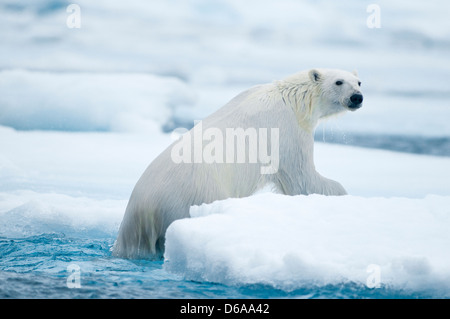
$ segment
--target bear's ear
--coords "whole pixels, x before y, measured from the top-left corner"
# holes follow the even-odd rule
[[[357,77],[358,77],[358,73],[357,70],[353,70],[352,73],[354,75]]]
[[[320,81],[321,75],[316,69],[313,69],[309,71],[309,76],[311,80],[311,81],[316,82]]]

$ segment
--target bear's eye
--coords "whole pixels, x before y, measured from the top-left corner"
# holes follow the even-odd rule
[[[358,82],[358,86],[361,86],[361,82]]]
[[[335,82],[336,86],[337,84],[338,86],[343,84],[343,82],[339,80]]]

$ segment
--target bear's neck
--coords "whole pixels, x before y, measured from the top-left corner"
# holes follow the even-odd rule
[[[312,135],[313,135],[319,120],[320,116],[315,112],[313,107],[318,98],[318,86],[309,81],[297,83],[295,83],[284,81],[278,81],[277,86],[284,104],[292,108],[295,114],[297,121],[301,128]]]

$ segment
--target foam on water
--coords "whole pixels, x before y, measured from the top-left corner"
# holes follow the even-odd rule
[[[86,236],[92,238],[110,236],[116,233],[121,221],[126,205],[126,200],[99,200],[83,197],[72,197],[67,195],[57,194],[42,194],[31,192],[22,192],[14,195],[4,194],[0,194],[0,197],[3,199],[1,208],[6,210],[0,213],[0,236],[5,237],[19,238],[39,235],[44,233],[60,232],[70,236]],[[14,207],[9,210],[8,207]]]

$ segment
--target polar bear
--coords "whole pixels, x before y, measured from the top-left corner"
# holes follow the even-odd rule
[[[334,69],[313,69],[297,73],[279,81],[254,87],[242,92],[220,109],[196,125],[159,155],[148,167],[138,181],[130,197],[117,239],[112,250],[114,256],[126,258],[162,258],[166,228],[175,220],[189,217],[189,207],[232,197],[247,197],[269,184],[274,186],[278,192],[288,195],[308,194],[343,195],[347,192],[338,182],[326,178],[316,172],[313,160],[314,130],[320,120],[345,111],[354,111],[362,106],[363,98],[357,73]],[[229,146],[238,139],[236,145]],[[244,150],[244,155],[237,153]]]

